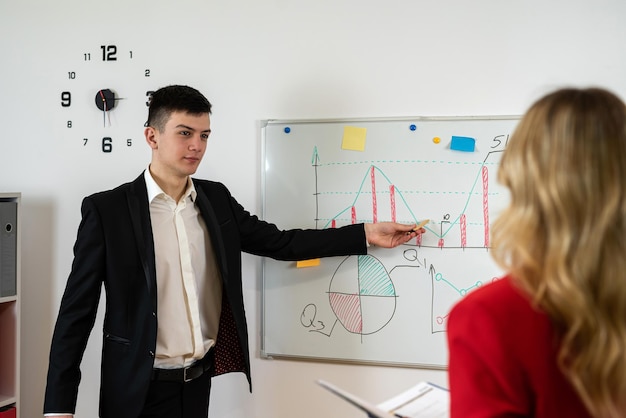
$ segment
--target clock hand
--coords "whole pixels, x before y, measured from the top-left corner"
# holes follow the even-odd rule
[[[117,100],[115,93],[109,89],[101,89],[97,92],[95,100],[96,105],[99,109],[103,111],[103,122],[105,127],[106,125],[107,114],[108,115],[109,121],[109,125],[111,125],[110,120],[110,115],[109,111],[115,107],[115,100]]]
[[[99,93],[102,99],[103,105],[103,126],[106,127],[106,111],[107,113],[106,99],[104,95],[102,90],[100,90]]]

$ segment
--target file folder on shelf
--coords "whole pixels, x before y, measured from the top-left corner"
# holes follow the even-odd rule
[[[4,201],[0,200],[0,297],[16,296],[17,291],[16,286],[16,271],[17,265],[16,261],[17,253],[17,202],[13,201]]]

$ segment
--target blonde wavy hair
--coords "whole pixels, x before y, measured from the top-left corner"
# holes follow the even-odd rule
[[[595,418],[626,416],[626,105],[617,97],[608,91],[596,88],[580,89],[569,88],[556,91],[538,100],[527,112],[512,135],[502,158],[498,174],[498,180],[510,190],[511,203],[493,225],[493,257],[530,296],[536,305],[550,316],[559,337],[558,365]]]

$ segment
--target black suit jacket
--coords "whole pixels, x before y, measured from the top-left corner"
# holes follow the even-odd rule
[[[157,310],[155,256],[146,185],[143,174],[134,181],[84,198],[82,205],[82,218],[74,248],[74,259],[61,304],[52,340],[44,408],[44,412],[74,412],[81,374],[80,363],[95,320],[102,287],[106,294],[106,306],[103,329],[104,334],[101,367],[100,416],[107,418],[137,418],[144,403],[153,367],[157,328]],[[196,203],[208,228],[223,282],[223,305],[216,345],[216,363],[234,365],[216,372],[243,371],[251,383],[247,327],[243,302],[241,270],[241,251],[286,261],[330,256],[366,253],[364,228],[361,224],[326,230],[280,230],[273,224],[262,221],[245,210],[230,194],[227,188],[220,183],[194,179],[197,195]],[[221,337],[224,323],[235,325],[240,350],[224,350]]]

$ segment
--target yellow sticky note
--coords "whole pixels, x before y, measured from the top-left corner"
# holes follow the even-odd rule
[[[344,126],[344,131],[342,145],[342,149],[360,151],[364,151],[365,147],[367,128],[361,128],[348,126]]]
[[[296,266],[298,268],[319,266],[320,264],[320,259],[318,258],[314,259],[297,261]]]

